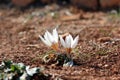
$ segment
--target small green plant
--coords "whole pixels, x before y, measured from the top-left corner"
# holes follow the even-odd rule
[[[34,80],[33,77],[33,76],[38,75],[43,75],[43,74],[40,69],[41,68],[36,67],[32,68],[29,67],[31,66],[26,66],[22,63],[14,63],[11,61],[3,61],[0,65],[0,80]]]
[[[56,28],[55,28],[52,33],[52,35],[50,32],[46,31],[43,37],[41,36],[39,36],[43,43],[52,48],[55,52],[49,53],[51,54],[46,54],[43,58],[43,60],[44,62],[49,64],[50,63],[55,63],[56,61],[56,64],[62,64],[64,66],[73,66],[74,63],[73,62],[71,55],[72,49],[74,49],[77,45],[79,38],[79,36],[75,37],[75,38],[74,40],[72,36],[71,35],[71,34],[66,35],[65,37],[61,36],[59,36],[57,31]],[[66,52],[62,53],[60,51],[60,47],[59,49],[60,44],[59,43],[64,47],[65,51]],[[60,42],[59,41],[59,37],[60,38]]]
[[[98,48],[100,49],[96,51],[96,55],[97,54],[101,56],[107,55],[108,51],[106,48]]]

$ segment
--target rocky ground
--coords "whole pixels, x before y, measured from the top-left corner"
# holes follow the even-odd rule
[[[54,4],[53,5],[49,5],[39,8],[34,8],[32,7],[24,11],[20,11],[19,9],[15,8],[10,8],[3,6],[0,7],[0,62],[3,60],[12,60],[15,62],[22,62],[26,64],[27,65],[35,66],[44,67],[44,73],[46,73],[52,75],[51,80],[59,79],[68,80],[119,80],[120,78],[120,14],[115,11],[110,12],[86,12],[69,7],[64,7],[64,8]],[[74,35],[72,36],[79,35],[80,37],[79,43],[77,48],[74,52],[73,57],[76,63],[77,64],[73,67],[66,67],[51,65],[44,64],[41,60],[41,58],[46,52],[50,50],[51,49],[47,47],[40,41],[39,36],[43,34],[47,30],[51,31],[54,27],[58,26],[58,32],[61,34],[69,32],[70,33]]]

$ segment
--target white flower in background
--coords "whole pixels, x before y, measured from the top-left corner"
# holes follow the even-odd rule
[[[75,48],[77,46],[79,38],[79,36],[76,36],[74,40],[73,37],[69,34],[70,35],[66,36],[65,41],[62,37],[61,35],[60,37],[60,41],[63,47],[67,49],[66,50],[69,54],[71,52],[72,48]]]
[[[28,75],[25,71],[19,79],[20,80],[27,80]]]
[[[44,36],[43,38],[40,34],[39,36],[40,38],[43,42],[45,44],[50,47],[51,47],[56,50],[58,50],[58,39],[59,39],[57,30],[55,29],[57,28],[55,28],[52,33],[52,35],[50,32],[46,31],[44,35]]]
[[[26,66],[26,71],[29,76],[33,76],[34,74],[38,72],[39,68],[34,67],[36,68],[31,68],[30,70],[30,66]]]

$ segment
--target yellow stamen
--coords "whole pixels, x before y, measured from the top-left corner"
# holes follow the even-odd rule
[[[54,50],[58,51],[59,47],[58,48],[58,43],[56,43],[51,46]]]
[[[69,53],[71,53],[72,49],[70,48],[66,48],[66,51]]]

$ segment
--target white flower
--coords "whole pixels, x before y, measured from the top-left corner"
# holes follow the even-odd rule
[[[58,49],[58,41],[59,37],[58,39],[58,33],[56,29],[57,28],[55,28],[52,33],[52,35],[50,32],[46,31],[44,36],[43,38],[40,34],[39,36],[40,38],[43,42],[45,44],[50,47],[51,47],[56,50]]]
[[[36,68],[31,68],[30,70],[30,66],[26,66],[26,71],[29,76],[33,76],[34,74],[38,72],[38,68],[34,67]]]
[[[26,66],[22,63],[18,63],[18,65],[20,68],[24,68]]]
[[[68,62],[63,64],[64,67],[72,67],[74,64],[72,60]]]
[[[28,75],[25,71],[19,79],[20,80],[26,80],[28,76]]]
[[[66,36],[65,41],[60,35],[60,41],[63,47],[66,48],[67,52],[70,53],[72,48],[75,48],[78,42],[79,38],[79,36],[77,36],[74,40],[73,37],[69,34],[70,35]]]

